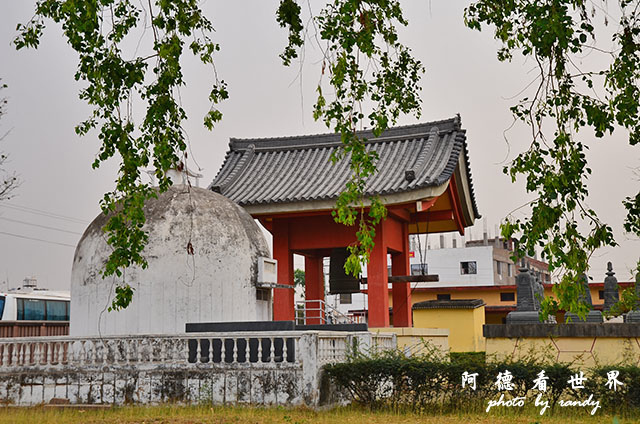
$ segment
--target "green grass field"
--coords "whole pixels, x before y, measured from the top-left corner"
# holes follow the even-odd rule
[[[572,416],[564,415],[538,417],[533,410],[520,414],[511,413],[504,415],[497,413],[486,414],[480,413],[473,414],[445,415],[381,412],[372,412],[352,407],[318,411],[303,409],[231,407],[196,407],[174,406],[136,407],[127,407],[99,409],[37,407],[31,408],[0,408],[0,423],[33,424],[64,423],[135,423],[143,424],[176,423],[180,424],[211,423],[285,423],[298,424],[324,423],[357,424],[426,423],[433,424],[476,423],[493,424],[520,423],[524,424],[537,423],[599,423],[623,423],[640,422],[640,420],[620,418],[599,414],[591,416],[585,413],[576,413]]]

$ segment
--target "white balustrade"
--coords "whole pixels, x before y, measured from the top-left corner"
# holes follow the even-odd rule
[[[285,332],[189,333],[170,335],[114,336],[98,338],[56,336],[52,337],[12,338],[0,339],[0,372],[22,367],[62,367],[67,366],[98,367],[113,366],[118,367],[166,365],[204,367],[231,367],[241,364],[251,367],[268,367],[299,366],[310,353],[303,349],[315,349],[313,355],[320,365],[345,361],[348,357],[351,347],[357,345],[354,340],[365,335],[374,349],[393,349],[396,345],[395,335],[345,332],[305,331]],[[315,345],[299,344],[304,334],[315,338]]]

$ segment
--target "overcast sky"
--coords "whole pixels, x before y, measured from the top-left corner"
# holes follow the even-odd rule
[[[16,52],[10,43],[15,36],[16,23],[25,22],[33,15],[33,4],[26,2],[4,2],[0,7],[0,78],[10,87],[2,93],[9,98],[8,111],[0,123],[0,132],[10,131],[0,149],[10,154],[9,170],[16,170],[23,182],[14,200],[0,204],[0,232],[14,235],[0,234],[0,289],[19,285],[26,276],[36,276],[41,286],[68,290],[74,247],[87,224],[99,213],[99,199],[114,186],[116,164],[113,160],[95,171],[90,168],[99,146],[95,132],[81,139],[74,133],[74,126],[88,116],[89,109],[77,96],[82,85],[73,79],[78,60],[55,24],[49,22],[39,49]],[[495,52],[499,45],[488,31],[479,33],[463,27],[463,3],[444,1],[402,3],[410,26],[400,34],[428,70],[422,81],[423,112],[420,122],[443,119],[460,113],[467,133],[472,175],[479,209],[491,234],[505,216],[532,198],[525,193],[523,184],[513,184],[501,172],[505,162],[527,146],[530,132],[520,124],[505,133],[513,122],[509,109],[535,75],[533,64],[518,58],[508,65],[497,61]],[[286,42],[286,33],[276,25],[274,14],[278,1],[207,2],[203,7],[216,28],[215,39],[222,49],[216,57],[218,75],[229,84],[230,99],[222,104],[223,122],[211,133],[200,124],[208,108],[207,95],[212,81],[211,70],[191,60],[186,60],[186,86],[181,91],[182,102],[191,118],[185,126],[196,163],[189,165],[204,174],[202,185],[206,186],[215,176],[222,163],[230,137],[265,137],[327,132],[323,123],[314,122],[311,113],[320,72],[319,52],[308,45],[300,81],[297,66],[284,68],[278,56]],[[638,241],[623,234],[624,209],[620,202],[626,196],[636,193],[640,184],[632,169],[640,167],[639,150],[628,146],[625,133],[591,143],[588,155],[594,172],[589,181],[589,203],[613,228],[620,247],[597,252],[591,263],[591,274],[597,282],[603,280],[607,260],[613,261],[619,280],[628,280],[640,250]],[[477,238],[482,236],[483,220],[467,231]],[[401,117],[400,125],[418,122],[413,116]]]

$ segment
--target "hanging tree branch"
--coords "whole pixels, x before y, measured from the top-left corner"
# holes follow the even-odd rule
[[[548,0],[532,2],[521,0],[506,3],[498,0],[479,0],[465,10],[466,25],[479,31],[483,25],[495,26],[495,37],[504,44],[497,54],[500,61],[511,60],[515,51],[535,59],[539,67],[540,83],[532,99],[524,98],[511,109],[515,117],[531,126],[533,135],[529,149],[516,157],[504,170],[514,181],[521,175],[526,178],[526,190],[539,196],[532,204],[531,215],[523,220],[509,217],[501,227],[504,237],[520,236],[516,255],[532,254],[536,245],[540,246],[551,268],[561,270],[562,280],[554,289],[557,300],[546,298],[542,306],[541,319],[561,308],[584,317],[590,307],[580,302],[576,291],[583,287],[576,283],[588,270],[588,260],[597,248],[616,245],[611,227],[599,219],[597,213],[586,205],[588,193],[586,182],[591,172],[584,151],[589,148],[581,139],[580,132],[590,128],[599,139],[621,127],[628,131],[630,145],[640,142],[640,28],[639,1],[619,0],[620,11],[619,26],[612,38],[614,47],[610,52],[596,47],[596,32],[592,21],[601,15],[593,3],[582,0]],[[611,60],[609,68],[586,72],[576,68],[574,58],[588,51],[601,51]],[[640,237],[640,192],[627,198],[622,202],[627,210],[624,228]],[[553,137],[545,138],[543,127],[548,120],[554,125]],[[605,95],[602,100],[596,95],[595,87]]]

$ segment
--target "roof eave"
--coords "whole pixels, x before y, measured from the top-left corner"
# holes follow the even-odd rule
[[[327,211],[335,209],[336,199],[328,199],[326,200],[319,200],[277,203],[250,205],[242,205],[248,213],[254,217],[299,212]],[[382,201],[386,205],[404,204],[409,202],[424,201],[439,196],[445,192],[449,184],[448,181],[443,184],[437,186],[433,186],[397,193],[380,196]],[[365,207],[370,205],[369,199],[365,199],[364,203]]]

